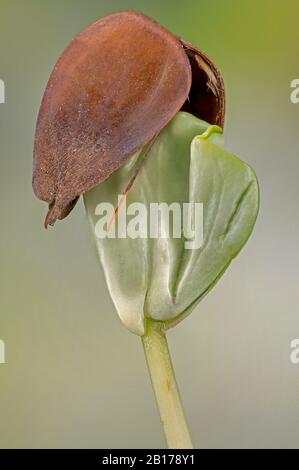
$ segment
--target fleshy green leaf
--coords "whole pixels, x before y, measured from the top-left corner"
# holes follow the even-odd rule
[[[222,132],[218,126],[211,126],[189,114],[180,112],[161,133],[149,151],[147,158],[125,200],[119,211],[119,217],[123,216],[131,203],[142,202],[149,211],[150,203],[185,203],[190,202],[203,204],[203,245],[199,248],[187,250],[185,237],[177,238],[108,238],[98,239],[94,231],[100,216],[95,214],[98,203],[108,202],[117,207],[119,195],[123,193],[129,181],[134,174],[146,147],[102,184],[84,196],[86,208],[112,300],[123,323],[133,332],[140,335],[144,334],[144,318],[148,317],[165,322],[170,327],[188,314],[207,292],[211,289],[246,242],[252,231],[258,211],[259,199],[257,179],[252,169],[242,161],[223,149]],[[168,214],[161,217],[161,233],[167,228]],[[133,219],[132,214],[127,220]]]

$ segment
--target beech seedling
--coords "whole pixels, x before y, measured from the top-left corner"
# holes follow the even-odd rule
[[[36,196],[49,204],[44,226],[52,225],[68,215],[82,194],[94,240],[110,294],[121,321],[132,332],[141,337],[167,443],[170,448],[192,448],[192,442],[180,398],[166,340],[166,331],[184,319],[214,286],[247,241],[254,227],[259,205],[259,191],[255,173],[249,166],[224,148],[223,131],[225,112],[225,94],[223,80],[218,69],[202,51],[172,34],[153,20],[139,13],[130,11],[111,15],[98,21],[79,34],[61,55],[50,77],[42,102],[37,123],[34,149],[33,186]],[[125,231],[116,228],[129,214],[130,219]],[[157,217],[153,227],[153,206]]]

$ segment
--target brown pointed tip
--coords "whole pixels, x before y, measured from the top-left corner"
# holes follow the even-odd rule
[[[53,219],[51,206],[50,205],[44,222],[44,228],[47,229],[49,225],[52,226],[54,225],[56,219],[55,218]]]
[[[57,206],[55,202],[51,204],[49,204],[49,208],[45,219],[44,224],[45,229],[47,229],[49,225],[53,227],[57,219],[61,220],[64,219],[72,210],[76,204],[79,198],[79,196],[72,201],[62,207]]]

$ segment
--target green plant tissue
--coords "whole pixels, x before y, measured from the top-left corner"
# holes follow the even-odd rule
[[[179,112],[160,134],[150,149],[144,148],[103,183],[86,194],[84,200],[93,235],[110,294],[120,318],[129,330],[139,335],[144,335],[146,318],[163,321],[166,327],[171,327],[187,315],[214,285],[246,242],[254,227],[259,205],[259,191],[255,173],[247,164],[223,148],[223,137],[221,128],[206,123],[185,112]],[[187,203],[202,203],[202,239],[200,247],[190,248],[190,241],[185,236],[183,216],[181,218],[181,234],[179,238],[172,233],[173,226],[172,211],[159,212],[160,228],[158,237],[150,237],[150,206],[154,203],[182,206]],[[96,234],[99,212],[98,205],[104,202],[117,207],[119,195],[123,193],[138,167],[145,151],[149,152],[134,182],[120,206],[115,225],[131,205],[131,213],[127,215],[127,222],[135,225],[136,237],[99,238]],[[147,226],[138,227],[138,209],[141,203],[147,210]],[[195,226],[194,213],[190,211],[191,226]],[[170,236],[165,236],[165,230],[170,228]]]

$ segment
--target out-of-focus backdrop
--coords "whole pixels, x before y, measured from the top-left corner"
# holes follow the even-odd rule
[[[34,197],[31,187],[31,170],[34,129],[41,98],[50,73],[59,55],[78,32],[100,17],[120,10],[135,9],[150,15],[172,31],[197,45],[211,56],[224,75],[227,91],[226,146],[256,169],[261,189],[261,208],[256,228],[248,244],[215,288],[182,324],[168,334],[178,379],[196,446],[206,448],[226,448],[299,447],[299,366],[290,362],[290,341],[299,337],[299,267],[298,244],[299,222],[299,166],[298,143],[299,106],[290,102],[290,82],[299,76],[299,4],[297,0],[153,0],[149,1],[53,0],[0,0],[0,77],[6,84],[6,104],[0,104],[0,244],[0,337],[6,344],[6,364],[0,364],[0,447],[160,448],[164,443],[155,404],[146,369],[140,339],[125,330],[114,311],[89,236],[87,223],[81,202],[66,221],[45,232],[43,225],[46,206]]]

